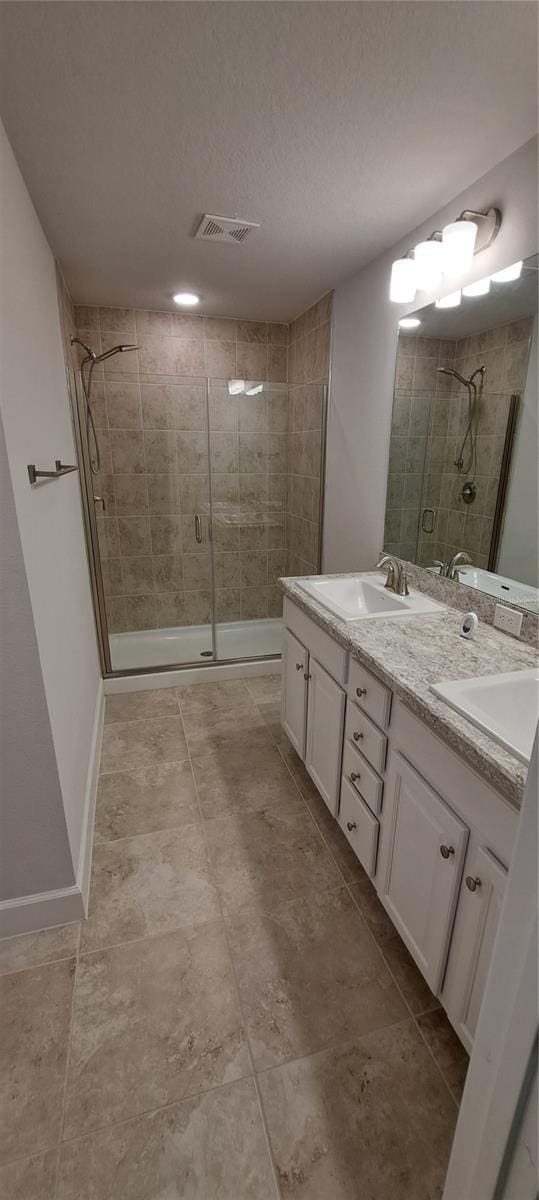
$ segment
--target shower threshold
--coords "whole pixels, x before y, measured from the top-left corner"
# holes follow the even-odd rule
[[[212,662],[212,625],[201,625],[159,629],[143,630],[113,634],[109,637],[112,667],[114,671]],[[216,661],[237,660],[279,655],[281,651],[281,638],[282,622],[280,617],[222,623],[216,623]]]

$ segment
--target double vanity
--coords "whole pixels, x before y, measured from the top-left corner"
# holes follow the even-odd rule
[[[471,1050],[503,897],[537,714],[537,677],[533,648],[481,622],[472,641],[459,636],[462,614],[411,588],[408,597],[388,591],[379,572],[360,575],[283,580],[282,725],[322,797],[372,881],[384,907],[430,987],[439,998],[464,1045]],[[503,692],[492,675],[509,675],[510,706],[499,699]],[[465,684],[481,679],[483,690],[470,701]],[[513,713],[508,732],[504,726],[503,709]],[[521,736],[527,718],[530,732]]]

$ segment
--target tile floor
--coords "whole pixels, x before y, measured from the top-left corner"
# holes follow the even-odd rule
[[[279,726],[279,677],[267,677],[113,696],[107,700],[97,812],[89,919],[80,930],[77,924],[0,941],[1,1078],[0,1107],[0,1200],[278,1200],[436,1200],[440,1195],[468,1059],[393,928],[371,886]]]

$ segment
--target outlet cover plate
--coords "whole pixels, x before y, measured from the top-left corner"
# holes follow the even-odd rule
[[[522,613],[499,604],[496,604],[493,625],[504,632],[512,635],[516,637],[520,637],[523,615]]]

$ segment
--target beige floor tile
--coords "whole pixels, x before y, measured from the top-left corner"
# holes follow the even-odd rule
[[[385,1200],[437,1200],[441,1195],[456,1117],[455,1106],[412,1021],[370,1034],[340,1047],[274,1069],[259,1076],[260,1089],[283,1197],[292,1195],[299,1200]]]
[[[156,766],[102,775],[99,782],[96,812],[95,839],[97,843],[193,823],[200,818],[190,763],[186,761],[176,763],[166,763]]]
[[[411,1012],[415,1015],[440,1008],[438,999],[432,993],[399,935],[395,931],[394,938],[385,940],[380,948],[383,956],[397,984],[410,1008]]]
[[[364,873],[360,863],[336,820],[332,815],[324,801],[313,784],[310,788],[304,788],[306,803],[335,859],[344,879],[348,882],[352,882]]]
[[[115,694],[106,697],[105,710],[105,724],[120,721],[155,718],[162,716],[178,716],[178,704],[175,689],[162,688]]]
[[[285,750],[290,744],[281,724],[281,707],[279,699],[267,702],[258,702],[257,707],[268,729],[278,746],[282,746]]]
[[[210,682],[191,685],[177,689],[176,694],[180,704],[182,712],[200,713],[205,712],[228,710],[239,707],[244,707],[250,703],[250,697],[243,680],[230,680],[221,682]]]
[[[116,947],[81,958],[78,970],[66,1110],[65,1136],[69,1138],[164,1105],[250,1073],[250,1063],[235,994],[228,951],[222,926],[215,922],[197,930],[179,931]]]
[[[101,844],[95,847],[94,853],[88,918],[81,928],[81,952],[85,953],[106,946],[189,926],[200,925],[219,916],[220,912],[216,890],[211,880],[204,838],[200,824]]]
[[[281,692],[281,677],[280,673],[276,673],[267,675],[248,677],[245,681],[248,689],[252,697],[257,703],[262,702],[276,701],[280,700]]]
[[[136,767],[160,764],[164,762],[178,762],[187,758],[187,749],[181,719],[177,717],[163,717],[151,719],[114,722],[104,727],[101,761],[101,771],[119,771]]]
[[[23,970],[49,962],[70,958],[77,954],[80,932],[80,921],[68,924],[8,938],[0,939],[0,975]]]
[[[333,1044],[407,1018],[407,1010],[347,890],[343,887],[339,891],[281,901],[276,897],[269,913],[247,908],[227,918],[229,941],[255,1065],[258,1070],[311,1053]]]
[[[46,965],[1,977],[0,983],[0,1162],[43,1151],[53,1146],[59,1140],[75,962],[74,958]]]
[[[42,1155],[20,1160],[0,1169],[0,1200],[54,1200],[55,1195],[58,1157],[58,1151],[55,1149]]]
[[[184,712],[183,719],[189,750],[192,755],[201,756],[220,750],[226,749],[241,756],[247,745],[251,749],[274,745],[272,739],[262,718],[253,702],[244,706],[228,710],[208,710],[204,712]]]
[[[63,1150],[58,1200],[160,1200],[227,1200],[278,1200],[253,1079],[244,1080],[67,1144]]]
[[[267,808],[257,812],[237,814],[231,817],[207,821],[204,826],[213,874],[225,908],[231,911],[251,902],[267,909],[276,898],[318,892],[337,888],[342,880],[308,813],[298,815],[295,808],[289,813],[280,805],[279,810]]]
[[[270,745],[252,750],[248,744],[241,755],[227,750],[219,750],[207,756],[193,759],[193,769],[203,816],[207,818],[225,816],[238,812],[284,805],[300,814],[304,812],[304,805],[299,793],[276,748]]]
[[[439,1010],[426,1013],[417,1018],[418,1025],[456,1100],[460,1103],[469,1063],[469,1057],[443,1010]]]

